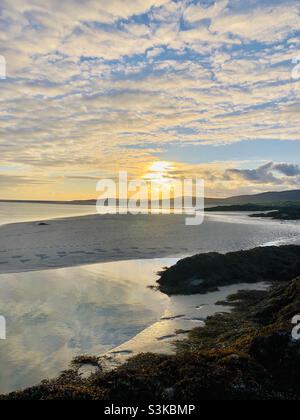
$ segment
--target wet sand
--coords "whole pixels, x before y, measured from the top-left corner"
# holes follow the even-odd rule
[[[203,295],[179,296],[172,296],[169,300],[168,306],[165,311],[160,320],[144,330],[132,339],[118,347],[108,352],[105,356],[111,365],[114,366],[124,362],[128,358],[138,354],[148,352],[162,354],[173,354],[175,351],[175,343],[187,337],[188,332],[197,327],[204,326],[206,319],[211,316],[217,313],[230,312],[232,308],[228,306],[219,305],[216,303],[226,301],[228,296],[236,293],[241,290],[265,290],[270,286],[266,283],[257,283],[255,284],[239,284],[230,286],[222,287],[216,292],[210,293]]]
[[[296,243],[300,241],[300,224],[275,222],[271,221],[252,220],[246,216],[230,215],[221,216],[209,214],[206,218],[203,225],[190,227],[185,225],[185,217],[177,215],[102,216],[98,215],[50,220],[49,221],[21,223],[0,226],[0,273],[12,273],[78,266],[89,264],[137,259],[147,259],[171,257],[179,258],[193,254],[211,251],[224,252],[246,249],[268,244]]]

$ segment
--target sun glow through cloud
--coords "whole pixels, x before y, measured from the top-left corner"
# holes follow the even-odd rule
[[[158,161],[151,164],[148,169],[146,174],[143,178],[146,180],[151,182],[151,189],[155,191],[164,190],[169,190],[174,180],[173,174],[174,168],[175,170],[174,164],[166,161]]]
[[[167,173],[172,169],[172,165],[168,162],[164,161],[159,161],[152,164],[149,169],[151,172],[155,172],[163,174]]]

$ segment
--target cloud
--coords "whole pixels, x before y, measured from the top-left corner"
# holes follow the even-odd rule
[[[251,6],[247,9],[242,11],[233,11],[229,8],[216,19],[212,22],[211,30],[220,33],[229,33],[235,36],[243,38],[247,40],[262,42],[270,42],[279,41],[285,38],[292,33],[298,31],[299,25],[299,13],[300,9],[298,4],[294,1],[279,2],[280,4],[274,1],[272,5],[264,5],[264,2],[253,2],[256,7]]]
[[[199,3],[190,5],[185,11],[184,17],[187,22],[194,23],[206,19],[213,19],[221,15],[225,10],[228,5],[229,0],[220,0],[214,2],[208,6],[204,4]]]
[[[256,169],[230,169],[226,171],[226,175],[229,180],[233,178],[239,178],[246,181],[261,183],[273,183],[277,181],[277,180],[274,176],[271,171],[273,167],[273,163],[269,163]]]
[[[273,170],[275,170],[286,176],[290,177],[294,177],[298,175],[300,175],[300,166],[298,165],[290,164],[286,164],[282,163],[284,164],[274,164],[273,166]]]
[[[275,174],[277,173],[283,175],[287,177],[296,177],[300,175],[300,166],[291,164],[283,163],[275,163],[271,162],[261,166],[256,169],[228,169],[225,173],[225,177],[229,180],[236,179],[240,179],[246,181],[257,183],[281,185],[284,180]]]
[[[29,178],[38,176],[46,182],[48,176],[61,181],[61,176],[72,174],[81,177],[97,176],[99,171],[110,174],[123,166],[138,175],[144,166],[157,157],[160,151],[171,144],[189,144],[228,145],[245,140],[261,141],[262,147],[265,139],[300,142],[299,109],[300,80],[292,80],[293,58],[298,56],[297,29],[299,25],[299,1],[253,0],[249,3],[238,0],[203,1],[141,0],[130,1],[72,0],[47,2],[40,0],[3,0],[1,4],[0,27],[0,55],[5,56],[7,63],[7,80],[0,80],[0,143],[1,163],[10,167],[18,166]],[[226,173],[232,177],[275,182],[274,177],[295,179],[296,168],[282,166],[239,173]],[[206,171],[206,177],[219,183],[224,170],[217,174],[214,169],[212,178]],[[59,190],[71,187],[60,185]]]
[[[28,186],[41,185],[45,185],[45,181],[46,180],[36,179],[31,177],[19,175],[9,175],[1,173],[0,174],[0,182],[1,188],[21,187]],[[53,180],[48,180],[46,183],[50,184],[56,181]]]

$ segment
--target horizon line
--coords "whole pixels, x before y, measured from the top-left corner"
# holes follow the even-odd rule
[[[29,203],[52,204],[50,203],[57,204],[74,204],[78,203],[91,202],[96,203],[98,200],[95,198],[79,199],[65,200],[29,199],[17,199],[5,198],[0,200],[0,202],[23,203]],[[266,191],[260,193],[244,194],[233,195],[224,197],[204,197],[205,200],[224,200],[234,198],[252,196],[258,196],[266,194],[274,194],[298,192],[300,189],[292,189],[294,190]],[[169,200],[173,200],[181,198],[187,198],[191,196],[182,196],[173,197]],[[125,198],[124,199],[120,199],[116,197],[112,197],[113,200],[114,198],[118,201],[130,200]],[[140,201],[151,201],[149,198],[147,199],[146,198]],[[154,201],[164,201],[167,199],[160,199]],[[198,196],[192,196],[193,200]]]

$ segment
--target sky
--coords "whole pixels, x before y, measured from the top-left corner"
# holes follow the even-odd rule
[[[0,0],[0,199],[17,199],[63,200],[95,198],[97,181],[104,178],[115,178],[120,170],[125,171],[134,179],[146,179],[159,172],[158,178],[176,179],[195,177],[205,180],[206,196],[223,197],[238,194],[300,188],[300,0],[109,0]]]

